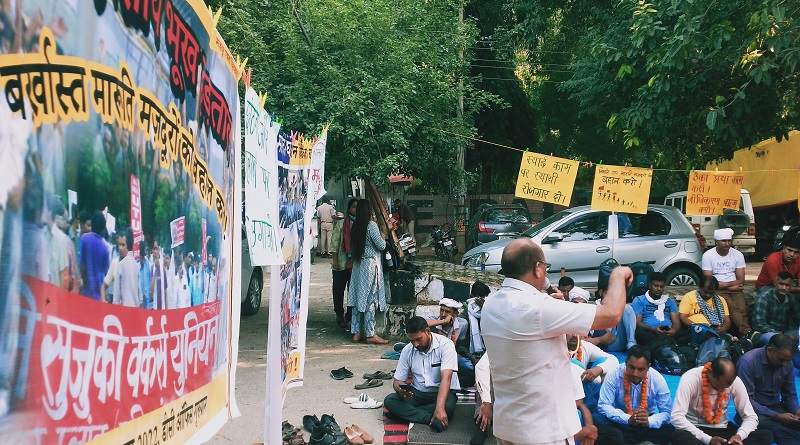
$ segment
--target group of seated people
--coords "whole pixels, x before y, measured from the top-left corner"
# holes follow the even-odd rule
[[[731,285],[730,277],[713,270],[722,262],[704,259],[704,274],[697,289],[685,294],[678,304],[665,294],[666,278],[662,273],[651,274],[647,291],[627,304],[619,326],[604,332],[577,333],[567,338],[567,358],[573,362],[576,408],[581,415],[583,427],[574,437],[583,444],[613,444],[649,442],[656,444],[800,444],[800,409],[796,393],[793,360],[799,370],[798,333],[800,326],[800,305],[795,295],[800,264],[796,261],[800,246],[791,239],[781,252],[773,253],[766,261],[756,283],[757,297],[751,311],[739,301],[730,305],[746,309],[733,317],[729,305],[729,294],[743,291],[741,285]],[[458,317],[463,304],[447,297],[441,301],[439,318],[412,317],[405,326],[409,342],[402,350],[393,383],[394,392],[383,401],[390,415],[414,423],[427,424],[437,431],[445,430],[457,404],[454,391],[474,384],[477,388],[475,418],[477,429],[471,443],[483,443],[492,418],[491,367],[480,334],[480,310],[490,291],[483,283],[476,282],[467,301],[467,318]],[[721,354],[698,367],[684,367],[674,398],[661,373],[652,366],[651,352],[655,344],[697,345],[712,337],[741,345],[740,355]],[[557,288],[546,282],[543,289],[554,297],[578,303],[593,303],[589,292],[574,285],[570,277],[562,277]],[[731,395],[738,415],[729,420],[726,409]],[[717,246],[728,244],[728,256],[734,251],[724,233],[717,240]],[[733,267],[734,280],[743,280],[743,268]],[[609,351],[628,352],[623,364]],[[405,377],[411,375],[411,385],[405,385]],[[752,328],[747,319],[752,312]],[[605,289],[598,289],[600,300]]]

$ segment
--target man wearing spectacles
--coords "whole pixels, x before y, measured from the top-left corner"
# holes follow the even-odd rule
[[[564,351],[567,347],[566,334],[614,327],[620,322],[626,302],[626,286],[633,282],[633,274],[628,267],[618,267],[612,272],[607,293],[601,305],[577,304],[555,299],[542,292],[547,272],[547,265],[542,249],[528,238],[519,238],[507,244],[502,255],[501,264],[506,278],[501,289],[486,300],[482,312],[482,329],[484,342],[492,363],[492,375],[494,394],[494,430],[499,444],[558,444],[573,443],[573,437],[581,428],[572,397],[563,397],[564,388],[571,388],[572,382],[571,366]]]

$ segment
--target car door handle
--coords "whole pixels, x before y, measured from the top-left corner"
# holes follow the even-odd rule
[[[598,247],[596,250],[597,253],[606,253],[610,251],[610,248],[606,246],[600,246],[602,247]]]
[[[673,248],[677,246],[679,242],[675,241],[667,241],[664,243],[664,247],[669,248]]]

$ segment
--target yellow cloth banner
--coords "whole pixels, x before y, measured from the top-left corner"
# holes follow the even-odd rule
[[[774,138],[766,140],[754,146],[736,151],[732,160],[715,163],[709,163],[706,168],[712,170],[717,167],[719,170],[738,171],[740,168],[748,172],[742,186],[749,191],[753,207],[765,207],[789,203],[798,199],[798,168],[800,164],[800,131],[795,130],[789,133],[789,139],[785,139],[779,142]]]
[[[686,209],[686,215],[722,215],[725,208],[739,210],[742,185],[745,177],[744,173],[725,171],[695,171],[690,174],[687,196]]]
[[[571,160],[536,153],[524,152],[521,163],[515,192],[515,196],[540,201],[569,206],[578,170],[578,162]]]
[[[648,169],[608,165],[597,165],[592,192],[592,198],[591,209],[629,213],[646,214],[652,179],[652,170]]]

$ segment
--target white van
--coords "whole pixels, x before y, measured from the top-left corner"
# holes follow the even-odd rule
[[[734,231],[733,246],[746,256],[755,255],[756,241],[755,217],[749,192],[745,189],[741,189],[740,211],[726,209],[724,215],[687,215],[685,211],[687,192],[683,191],[670,194],[665,199],[664,204],[676,207],[681,210],[700,236],[706,250],[715,246],[713,235],[715,230],[722,228],[730,228]]]

